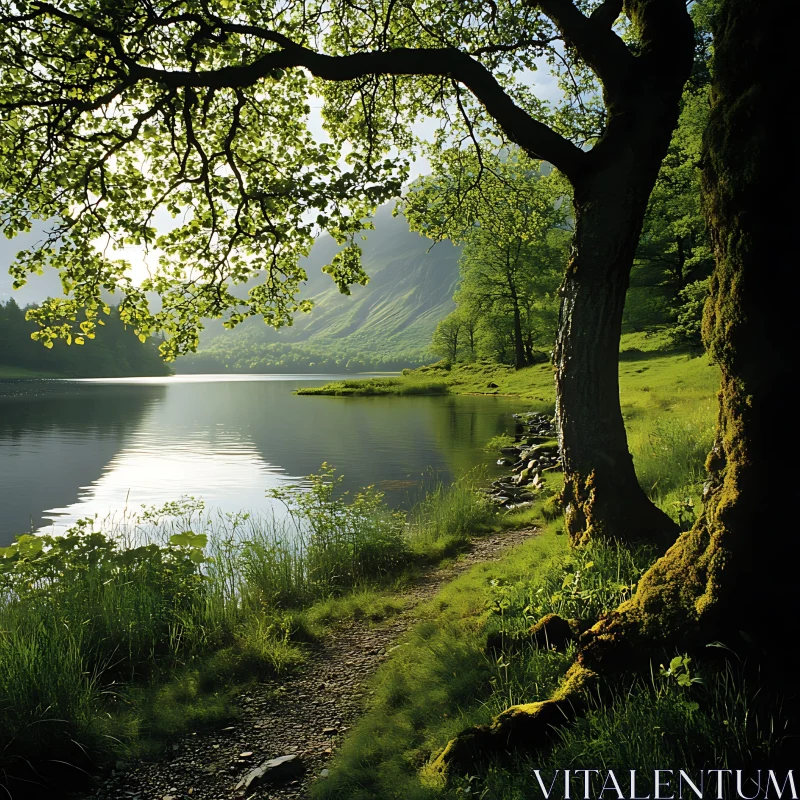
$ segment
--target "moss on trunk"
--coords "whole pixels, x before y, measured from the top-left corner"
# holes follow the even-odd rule
[[[776,491],[776,478],[788,454],[794,455],[793,399],[791,390],[796,344],[795,299],[786,289],[794,271],[787,258],[793,247],[789,229],[778,212],[770,176],[778,177],[785,168],[785,116],[781,82],[788,69],[788,50],[776,41],[782,28],[783,5],[776,0],[755,4],[746,0],[728,0],[723,4],[715,40],[715,72],[712,113],[704,141],[703,200],[717,261],[702,325],[705,344],[722,371],[716,441],[709,458],[704,510],[694,526],[645,574],[633,598],[591,630],[580,658],[595,669],[605,661],[622,662],[638,644],[672,640],[687,645],[717,638],[738,649],[754,641],[762,651],[795,647],[795,637],[787,636],[786,613],[797,608],[800,597],[794,566],[786,555],[792,539],[782,495]]]
[[[633,597],[582,635],[577,659],[557,694],[547,703],[512,708],[481,734],[485,740],[494,731],[494,747],[509,743],[509,732],[520,731],[516,744],[538,746],[556,717],[553,710],[579,706],[586,689],[604,675],[643,667],[651,656],[665,649],[687,651],[718,639],[750,657],[769,675],[769,687],[797,700],[796,669],[799,641],[793,629],[800,593],[791,546],[796,536],[782,469],[787,457],[796,458],[793,382],[796,330],[796,298],[787,288],[794,276],[792,232],[779,215],[770,176],[780,177],[785,169],[785,100],[782,81],[789,72],[788,28],[781,0],[723,0],[715,37],[715,67],[712,114],[705,138],[703,193],[705,211],[715,250],[716,266],[704,315],[703,340],[722,371],[716,441],[708,459],[704,509],[693,528],[682,535],[642,578]],[[452,744],[436,764],[441,771],[447,767],[448,753],[458,757],[466,751]],[[590,494],[595,488],[590,479],[583,489]]]

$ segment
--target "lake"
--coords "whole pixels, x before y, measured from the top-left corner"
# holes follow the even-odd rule
[[[321,385],[341,375],[183,375],[164,378],[68,380],[0,380],[0,547],[12,542],[14,535],[32,530],[61,532],[79,519],[140,510],[142,505],[160,505],[187,495],[202,498],[207,507],[228,512],[282,510],[277,502],[264,496],[267,489],[297,484],[327,461],[346,477],[342,488],[353,491],[371,484],[386,492],[387,500],[397,508],[411,503],[432,471],[445,481],[479,464],[492,465],[492,456],[481,450],[490,437],[515,428],[511,413],[527,408],[523,400],[488,397],[299,397],[291,394],[297,387]]]

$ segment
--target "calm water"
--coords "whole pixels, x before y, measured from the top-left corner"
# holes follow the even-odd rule
[[[383,489],[392,505],[403,505],[418,489],[425,473],[432,468],[445,480],[473,466],[490,462],[490,456],[480,449],[491,436],[514,429],[510,412],[521,410],[520,400],[470,397],[408,397],[358,398],[297,397],[291,391],[300,386],[319,385],[337,376],[200,376],[141,379],[0,381],[0,546],[8,544],[15,534],[33,529],[61,531],[80,518],[115,514],[192,495],[203,499],[208,507],[229,511],[279,509],[265,494],[265,489],[298,483],[326,460],[345,475],[344,489],[357,489],[372,483]]]

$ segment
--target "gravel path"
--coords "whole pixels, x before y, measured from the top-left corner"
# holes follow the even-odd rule
[[[243,717],[220,731],[184,736],[160,761],[135,765],[130,771],[114,775],[92,795],[101,800],[229,800],[245,796],[245,791],[235,789],[238,782],[266,760],[295,753],[301,770],[279,783],[265,784],[248,795],[257,800],[294,800],[307,797],[307,787],[322,774],[341,736],[357,718],[364,704],[365,684],[394,645],[415,620],[414,607],[433,596],[445,584],[477,563],[496,559],[506,549],[515,546],[536,533],[535,529],[508,532],[474,540],[469,551],[451,566],[430,570],[407,592],[408,605],[401,614],[376,626],[357,620],[333,632],[309,652],[301,668],[283,684],[265,683],[250,690],[241,700]]]

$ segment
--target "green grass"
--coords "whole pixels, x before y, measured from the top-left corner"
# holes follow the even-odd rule
[[[223,583],[213,564],[204,560],[205,534],[182,533],[187,522],[167,516],[157,524],[165,543],[139,546],[119,540],[113,531],[100,532],[84,521],[62,537],[24,535],[0,554],[0,762],[4,772],[15,776],[29,761],[37,765],[46,753],[45,769],[60,761],[81,768],[156,747],[178,727],[198,724],[205,717],[216,721],[229,705],[223,701],[241,682],[285,673],[300,658],[280,609],[257,606],[243,575],[237,585]]]
[[[8,775],[23,775],[29,762],[39,770],[60,761],[82,768],[157,752],[182,731],[215,725],[237,713],[236,698],[250,681],[286,676],[302,659],[302,644],[348,618],[385,619],[406,607],[402,592],[423,565],[453,553],[467,541],[467,531],[488,527],[494,512],[474,489],[472,478],[445,487],[435,482],[423,503],[407,515],[389,510],[380,494],[368,489],[352,496],[338,492],[341,478],[325,465],[307,490],[273,492],[288,507],[288,518],[206,514],[201,503],[188,498],[99,529],[86,520],[62,537],[24,535],[0,554],[0,768]],[[144,525],[154,543],[137,546]]]
[[[701,669],[700,682],[684,688],[660,673],[657,664],[652,674],[622,680],[606,694],[590,698],[588,711],[572,724],[557,732],[552,749],[536,758],[520,754],[509,764],[489,764],[470,780],[460,778],[449,791],[437,795],[441,797],[463,797],[467,785],[471,795],[489,800],[535,800],[543,797],[532,770],[539,769],[547,787],[556,771],[594,769],[615,771],[625,797],[631,796],[629,769],[637,769],[636,797],[654,796],[653,774],[656,769],[683,769],[697,782],[698,772],[709,767],[751,770],[776,766],[783,743],[781,730],[786,720],[782,707],[760,696],[758,685],[735,659]],[[735,786],[726,778],[723,797],[735,797]],[[563,797],[563,780],[557,787]],[[747,787],[744,791],[751,796],[754,788]],[[579,778],[572,785],[577,794]]]
[[[399,579],[389,587],[376,587],[368,585],[359,587],[344,595],[331,597],[316,603],[303,613],[305,623],[311,630],[319,631],[352,619],[378,622],[401,613],[407,606],[402,594],[408,585],[408,575]]]
[[[652,674],[630,676],[591,701],[589,711],[557,734],[553,749],[532,761],[522,755],[503,765],[486,764],[444,790],[425,782],[425,766],[453,735],[474,724],[484,724],[510,705],[547,698],[575,655],[537,648],[524,634],[538,619],[550,612],[588,624],[632,595],[641,574],[656,556],[647,547],[634,550],[600,544],[569,553],[557,493],[563,480],[559,474],[547,474],[548,489],[533,509],[507,515],[504,525],[539,523],[544,532],[491,564],[478,565],[446,587],[421,610],[422,618],[376,675],[369,711],[346,739],[328,779],[314,785],[314,798],[398,799],[481,797],[487,800],[525,800],[542,796],[531,769],[606,768],[651,770],[674,764],[682,767],[741,766],[769,759],[780,745],[781,711],[761,704],[758,685],[732,660],[710,658],[691,673],[702,680],[683,687],[654,665]],[[704,358],[665,349],[660,335],[632,334],[624,337],[620,363],[620,398],[638,478],[652,499],[685,527],[694,519],[704,478],[703,464],[713,438],[719,371]],[[478,363],[446,369],[442,364],[416,370],[414,376],[445,379],[451,391],[513,394],[553,407],[552,368],[543,364],[515,372],[506,367]],[[487,651],[486,638],[502,631],[503,652]]]
[[[373,800],[426,800],[472,796],[495,800],[524,800],[541,797],[532,770],[595,769],[647,770],[677,766],[693,769],[762,764],[779,750],[783,720],[779,706],[760,704],[758,686],[735,661],[710,660],[698,669],[691,663],[691,676],[699,680],[684,687],[654,664],[652,673],[622,679],[604,695],[590,698],[589,711],[555,734],[553,748],[535,759],[520,753],[509,763],[476,765],[473,775],[457,779],[445,790],[427,782],[424,768],[454,735],[471,726],[485,724],[510,705],[547,699],[575,657],[573,645],[565,653],[539,647],[517,635],[546,613],[554,612],[591,621],[626,598],[654,553],[595,544],[589,551],[570,553],[557,520],[545,526],[542,533],[491,564],[480,564],[442,589],[436,597],[419,609],[420,619],[374,678],[369,709],[348,736],[335,759],[329,778],[312,786],[315,800]],[[487,637],[503,630],[507,644],[500,653],[486,648]]]
[[[465,546],[473,535],[491,529],[497,518],[497,509],[479,489],[488,481],[482,474],[472,473],[447,486],[435,479],[421,502],[409,513],[409,534],[412,553],[424,559],[436,560],[453,554]]]
[[[298,395],[324,395],[344,397],[349,396],[408,395],[435,395],[448,394],[448,385],[443,380],[415,378],[372,378],[337,381],[329,383],[321,387],[303,388],[294,391]]]

